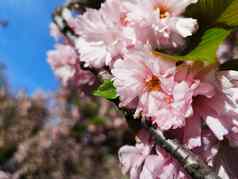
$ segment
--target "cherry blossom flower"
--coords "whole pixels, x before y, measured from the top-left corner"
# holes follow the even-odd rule
[[[135,38],[134,32],[131,28],[127,28],[122,20],[123,14],[123,10],[121,6],[120,1],[114,0],[107,0],[102,6],[100,10],[89,9],[82,15],[78,17],[78,22],[76,30],[76,33],[80,35],[80,37],[77,41],[76,46],[78,48],[80,55],[80,60],[84,62],[86,66],[88,66],[96,68],[100,68],[104,66],[111,66],[114,60],[121,56],[123,52],[128,46],[132,45]]]
[[[65,45],[57,44],[56,49],[48,52],[48,61],[51,66],[53,69],[57,77],[59,77],[62,81],[63,85],[67,86],[70,80],[75,82],[73,83],[77,85],[77,86],[86,85],[91,85],[93,84],[95,80],[92,74],[88,71],[82,70],[80,66],[77,53],[76,53],[74,48],[69,45]]]
[[[127,54],[124,60],[118,60],[114,65],[112,72],[114,76],[114,84],[117,88],[118,95],[120,96],[121,102],[120,106],[128,106],[143,94],[143,93],[155,91],[160,88],[159,79],[158,81],[157,76],[166,77],[168,78],[168,85],[172,86],[173,80],[173,75],[175,72],[175,63],[163,61],[151,55],[145,53],[141,51],[132,51],[128,54]],[[165,81],[167,80],[162,80]]]
[[[164,179],[172,179],[176,178],[183,179],[191,179],[184,170],[182,166],[168,153],[163,149],[155,144],[149,133],[142,129],[137,135],[139,143],[134,146],[123,146],[119,151],[119,160],[121,164],[122,170],[124,174],[129,174],[130,178],[137,179],[155,179],[159,178]],[[208,128],[202,128],[201,139],[201,144],[191,149],[197,155],[205,162],[211,167],[215,167],[220,166],[219,161],[216,159],[219,158],[218,150],[220,144],[218,140]],[[172,132],[165,134],[171,138],[175,138],[183,144],[184,133],[187,133],[183,130],[191,126],[187,126],[182,129],[177,129]],[[221,176],[225,173],[220,172]]]
[[[185,172],[180,164],[173,159],[173,157],[162,149],[157,147],[157,153],[153,155],[149,155],[146,159],[144,163],[143,169],[140,175],[140,179],[158,179],[156,178],[165,179],[175,179],[173,178],[180,179],[190,179],[190,178]]]
[[[237,103],[237,72],[233,71],[227,71],[217,72],[213,69],[207,74],[203,74],[206,79],[201,79],[213,86],[213,90],[211,88],[212,93],[208,91],[210,90],[206,90],[198,95],[194,97],[192,102],[194,114],[187,119],[186,127],[185,125],[184,129],[185,135],[184,141],[190,149],[201,146],[202,144],[201,138],[202,136],[202,131],[205,123],[207,127],[211,130],[217,139],[221,141],[225,138],[229,140],[231,145],[237,146],[238,129],[237,116],[238,118]]]
[[[124,175],[125,174],[130,173],[130,178],[133,179],[139,179],[140,174],[142,169],[142,166],[146,158],[150,153],[151,149],[150,146],[142,144],[138,144],[134,147],[135,146],[124,146],[121,148],[120,149],[118,153],[119,155],[119,159],[121,163],[122,167],[122,171]]]
[[[184,46],[185,42],[184,38],[192,35],[193,32],[197,30],[198,25],[195,19],[183,17],[182,14],[185,10],[188,5],[192,4],[197,2],[197,0],[154,0],[150,1],[142,0],[124,0],[122,3],[127,11],[126,18],[128,24],[134,27],[137,34],[137,38],[145,43],[149,43],[155,48],[180,48]]]
[[[137,108],[136,112],[136,116],[142,112],[142,115],[155,121],[162,130],[167,130],[171,128],[177,128],[185,125],[185,119],[189,117],[193,114],[192,103],[193,96],[201,94],[206,91],[211,87],[203,85],[205,89],[202,89],[202,84],[197,80],[188,81],[187,79],[179,81],[175,81],[176,70],[176,66],[174,62],[164,60],[160,57],[156,57],[141,51],[134,51],[126,55],[124,60],[120,60],[116,61],[112,70],[112,74],[114,75],[114,83],[121,101],[120,105],[124,106]]]
[[[213,69],[207,73],[204,73],[195,68],[199,71],[192,76],[200,75],[205,77],[198,77],[202,82],[196,90],[193,97],[192,107],[193,109],[193,115],[186,119],[186,125],[176,133],[176,138],[177,138],[190,149],[202,150],[203,153],[207,153],[205,158],[207,162],[212,160],[217,152],[216,146],[208,150],[204,151],[205,149],[210,148],[211,145],[208,143],[218,143],[219,139],[221,141],[225,138],[229,140],[230,144],[237,147],[238,132],[237,127],[237,84],[237,71],[225,71],[217,72]],[[214,137],[204,137],[204,132],[211,136],[211,132],[213,133]],[[180,74],[180,78],[184,79],[189,77],[185,77]],[[182,67],[182,71],[183,73],[187,70]],[[209,131],[203,126],[208,126]],[[200,157],[204,155],[199,153]]]
[[[237,146],[238,133],[237,122],[238,113],[237,108],[237,102],[238,100],[237,95],[238,73],[235,71],[217,71],[213,68],[204,73],[204,67],[201,72],[196,66],[197,72],[193,75],[196,78],[200,79],[201,82],[195,93],[198,94],[194,95],[192,104],[194,113],[186,121],[186,125],[184,128],[184,143],[191,149],[202,146],[202,133],[205,123],[207,126],[213,133],[218,140],[222,140],[225,138],[229,139],[231,145]],[[185,72],[185,68],[181,71]]]
[[[231,71],[222,71],[217,73],[218,80],[220,81],[221,90],[232,104],[233,106],[237,108],[238,106],[238,71],[234,71],[230,70]]]
[[[224,71],[222,72],[218,72],[213,76],[217,78],[214,81],[217,88],[216,95],[208,101],[203,99],[203,106],[201,110],[204,110],[201,113],[207,124],[212,131],[219,140],[223,140],[225,136],[229,140],[231,144],[237,146],[238,129],[237,116],[238,118],[237,103],[237,93],[238,89],[237,87],[238,73],[235,71]]]
[[[73,66],[76,62],[77,58],[77,56],[73,48],[69,46],[63,45],[57,45],[56,48],[56,50],[50,51],[48,53],[48,61],[51,65],[57,77],[59,77],[62,81],[64,85],[66,85],[68,80],[75,75],[75,70]]]
[[[186,175],[181,166],[167,153],[162,149],[157,147],[156,153],[152,154],[151,146],[141,143],[134,146],[123,146],[119,151],[119,160],[121,164],[123,173],[126,174],[128,173],[130,175],[130,179],[158,179],[156,178],[165,179],[172,179],[176,178],[181,179],[189,179],[190,177]]]

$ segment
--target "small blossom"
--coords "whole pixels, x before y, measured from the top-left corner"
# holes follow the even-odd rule
[[[234,71],[230,70],[231,71],[222,71],[217,73],[217,76],[220,82],[221,91],[223,92],[230,102],[234,107],[238,107],[238,71]]]
[[[123,146],[119,151],[119,160],[122,166],[122,172],[125,174],[129,174],[130,178],[131,179],[155,179],[159,178],[164,179],[172,179],[176,178],[181,179],[189,179],[190,177],[184,172],[182,168],[170,155],[160,148],[157,148],[157,153],[155,154],[151,154],[151,147],[152,146],[141,143],[142,144],[138,144],[135,146]]]
[[[209,98],[204,96],[197,96],[194,100],[193,105],[195,109],[195,115],[191,117],[191,120],[203,119],[203,120],[209,128],[214,134],[218,140],[224,140],[224,137],[228,139],[232,145],[237,145],[238,130],[237,116],[238,118],[237,103],[237,73],[234,71],[217,72],[217,74],[214,69],[205,75],[206,81],[213,85],[215,94]]]
[[[66,85],[69,79],[74,76],[75,72],[75,70],[73,66],[76,62],[77,58],[77,54],[75,52],[73,48],[67,45],[57,45],[56,48],[56,50],[49,51],[48,54],[48,61],[49,63],[52,67],[55,72],[56,76],[60,78],[62,81],[64,85]]]
[[[186,174],[181,165],[174,160],[173,157],[162,149],[161,148],[157,148],[157,155],[151,155],[147,157],[144,164],[143,169],[140,176],[140,179],[158,179],[156,178],[165,179],[175,179],[173,178],[180,179],[190,179],[190,177]]]
[[[192,103],[192,99],[194,95],[198,95],[197,90],[201,82],[194,80],[191,82],[185,80],[181,81],[175,81],[176,67],[174,62],[164,60],[158,57],[153,56],[140,51],[138,52],[135,51],[125,56],[125,60],[118,60],[115,64],[112,70],[112,74],[114,75],[114,83],[121,101],[120,106],[134,107],[137,108],[136,115],[142,113],[143,116],[150,118],[156,122],[161,129],[166,130],[173,128],[181,127],[185,125],[185,119],[193,114]]]
[[[125,174],[129,173],[131,179],[138,179],[142,169],[142,166],[146,158],[150,153],[151,149],[150,146],[142,144],[138,144],[134,147],[135,146],[124,146],[121,148],[120,149],[118,153],[119,155],[119,160],[122,166],[122,170],[123,174]]]
[[[132,44],[135,37],[132,29],[125,27],[126,21],[123,17],[123,11],[121,6],[120,1],[114,0],[107,0],[102,6],[100,10],[88,9],[82,16],[78,17],[78,22],[77,26],[76,31],[80,36],[76,44],[80,54],[80,60],[84,62],[86,66],[88,66],[96,68],[100,68],[104,66],[111,66],[114,60],[121,56],[126,48]]]
[[[88,71],[82,70],[79,64],[78,56],[74,48],[68,45],[57,45],[55,50],[49,51],[48,54],[48,61],[54,71],[56,76],[60,78],[62,81],[63,85],[67,86],[69,82],[70,81],[74,81],[73,83],[79,86],[88,84],[91,85],[93,84],[95,80],[92,74]]]
[[[197,30],[197,22],[195,19],[182,17],[181,15],[185,10],[188,5],[192,4],[197,2],[197,0],[166,0],[168,1],[160,0],[154,0],[150,1],[142,0],[136,0],[132,1],[130,0],[126,0],[122,2],[122,3],[127,11],[127,21],[130,26],[134,27],[137,34],[137,38],[145,43],[149,42],[154,48],[175,48],[177,49],[183,47],[185,44],[184,38],[192,35],[193,32]]]

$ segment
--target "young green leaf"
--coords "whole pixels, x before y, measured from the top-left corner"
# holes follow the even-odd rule
[[[94,91],[93,95],[96,96],[104,97],[105,98],[110,100],[115,99],[117,98],[117,94],[116,89],[113,85],[113,82],[110,80],[105,80],[102,85],[100,85],[96,91]]]
[[[216,63],[216,53],[218,48],[221,43],[223,43],[226,38],[230,33],[232,31],[221,28],[210,28],[212,29],[208,29],[203,35],[200,42],[197,47],[192,50],[191,52],[184,56],[180,56],[180,59],[196,61],[201,61],[208,64],[212,64]]]
[[[220,23],[231,26],[238,26],[238,0],[233,0],[230,4],[221,15],[218,19],[217,22]]]

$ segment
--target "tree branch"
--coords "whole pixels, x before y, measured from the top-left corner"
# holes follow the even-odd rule
[[[139,129],[146,129],[154,138],[157,144],[171,154],[174,158],[178,160],[179,162],[185,169],[190,176],[195,179],[220,179],[200,158],[193,153],[174,140],[166,139],[162,132],[144,120],[140,119],[134,119],[133,115],[134,111],[119,107],[119,99],[111,101],[123,112],[126,119],[130,128],[136,133]],[[101,7],[99,6],[98,1],[94,0],[98,4],[90,6],[89,2],[92,2],[92,0],[87,1],[74,1],[71,3],[67,4],[63,7],[57,9],[53,15],[53,20],[61,32],[66,37],[73,43],[74,45],[78,37],[73,31],[67,24],[62,15],[62,11],[65,9],[79,9],[81,12],[84,11],[84,6],[81,5],[85,4],[90,7],[95,8]],[[110,78],[111,74],[107,71],[103,71],[103,73],[84,67],[84,63],[81,63],[81,66],[83,69],[92,71],[97,77],[100,80],[107,78]]]

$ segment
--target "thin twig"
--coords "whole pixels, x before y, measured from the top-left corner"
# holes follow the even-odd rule
[[[141,119],[137,119],[135,120],[133,116],[134,112],[124,108],[119,108],[119,100],[117,99],[112,101],[124,114],[130,128],[136,132],[141,129],[146,129],[154,138],[157,144],[171,154],[174,158],[178,160],[179,162],[185,169],[190,176],[195,179],[220,179],[201,159],[189,150],[184,147],[176,141],[170,139],[166,139],[161,131],[153,126],[145,122]],[[74,45],[78,37],[68,25],[62,16],[62,11],[66,8],[68,9],[76,5],[74,0],[73,4],[70,3],[65,6],[61,8],[57,9],[53,16],[53,20],[58,27],[61,32],[73,43]],[[99,72],[93,72],[101,81],[102,77]],[[104,76],[105,74],[110,77],[110,75],[104,71]],[[79,2],[78,7],[82,5]],[[81,66],[84,67],[84,65],[82,62]],[[91,71],[93,69],[86,69]]]

